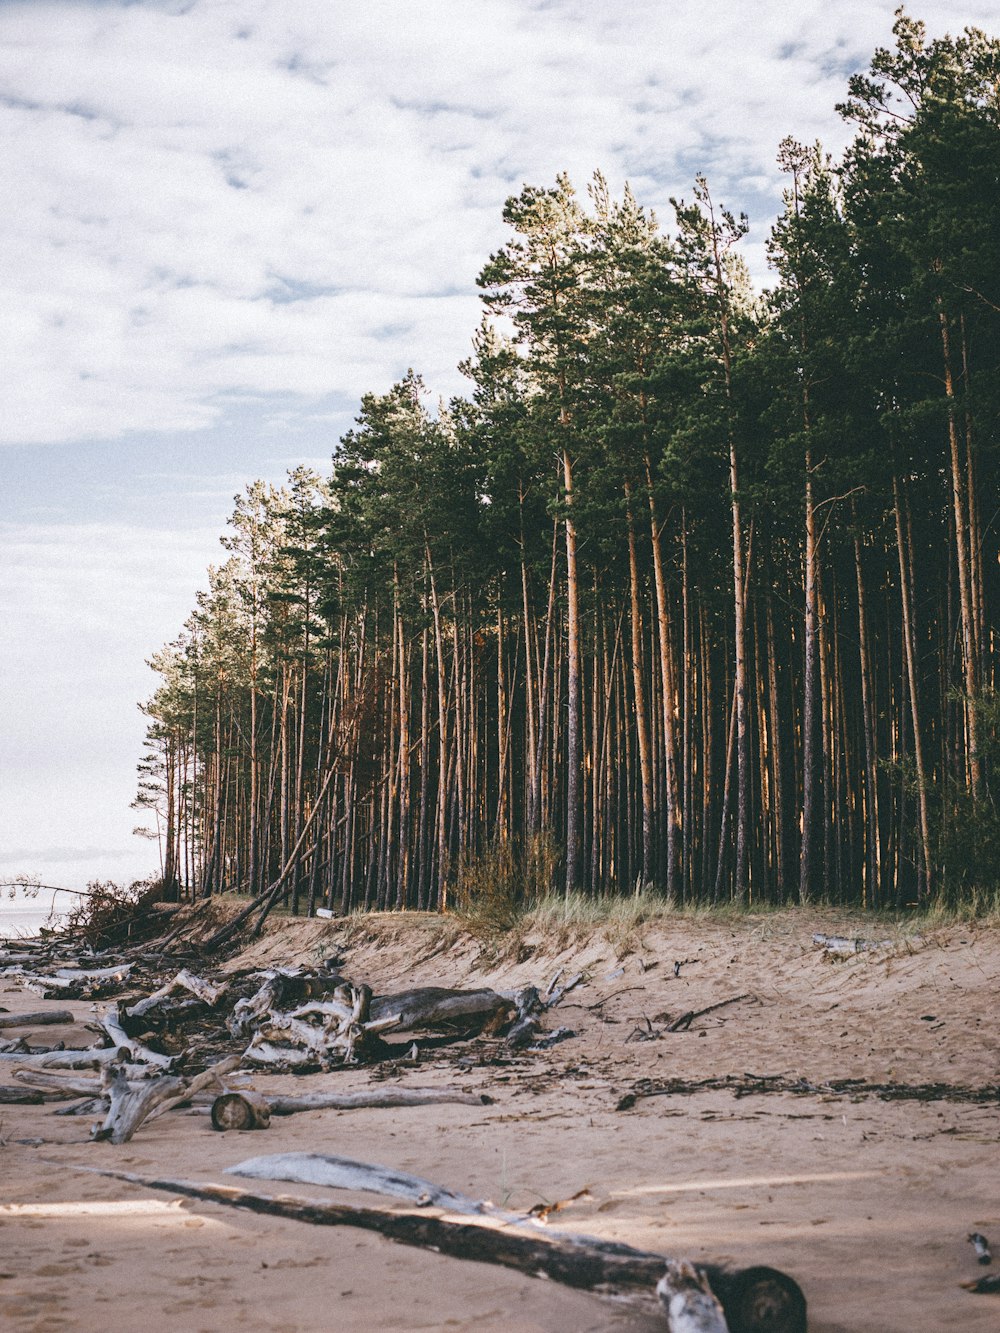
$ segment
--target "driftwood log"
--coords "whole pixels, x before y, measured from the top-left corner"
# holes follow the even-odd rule
[[[237,1055],[224,1058],[201,1073],[183,1083],[182,1087],[174,1097],[167,1099],[152,1109],[147,1119],[152,1120],[179,1106],[184,1105],[204,1093],[215,1093],[228,1090],[224,1082],[225,1078],[239,1069],[241,1062],[241,1057]]]
[[[259,1093],[248,1090],[222,1092],[214,1101],[211,1108],[211,1122],[214,1129],[220,1131],[236,1130],[241,1131],[265,1129],[269,1126],[271,1109],[266,1099]]]
[[[133,968],[132,963],[96,969],[58,968],[52,975],[22,974],[22,984],[25,988],[45,998],[71,999],[99,998],[112,994],[124,986]]]
[[[195,1095],[209,1089],[217,1091],[222,1087],[221,1079],[239,1066],[239,1057],[230,1057],[189,1080],[166,1075],[131,1083],[122,1066],[112,1066],[106,1071],[101,1092],[111,1100],[103,1124],[95,1127],[92,1136],[95,1141],[109,1141],[116,1145],[128,1142],[143,1123],[191,1100]]]
[[[228,984],[211,982],[185,969],[181,969],[168,983],[129,1006],[120,1010],[120,1021],[129,1033],[162,1029],[166,1024],[182,1022],[191,1017],[196,1017],[217,1006],[229,990]]]
[[[369,986],[352,984],[341,978],[289,977],[279,975],[268,978],[253,996],[237,1002],[228,1021],[230,1033],[240,1038],[253,1034],[244,1056],[251,1064],[297,1067],[314,1064],[327,1069],[387,1053],[381,1036],[391,1031],[456,1030],[477,1032],[502,1026],[515,1012],[510,1000],[489,989],[470,991],[433,987],[374,997]],[[281,1009],[279,1005],[307,985],[316,992],[293,1009]]]
[[[483,1094],[478,1095],[443,1089],[397,1089],[384,1091],[343,1093],[318,1093],[295,1096],[268,1096],[247,1090],[227,1091],[216,1098],[211,1111],[213,1127],[219,1130],[247,1130],[267,1128],[272,1115],[283,1116],[314,1110],[347,1110],[377,1108],[394,1108],[432,1104],[455,1103],[478,1106],[491,1104],[493,1099]]]
[[[518,1214],[502,1211],[489,1202],[475,1199],[440,1186],[428,1180],[391,1168],[333,1155],[305,1153],[285,1153],[248,1159],[228,1169],[226,1173],[249,1178],[315,1185],[361,1192],[370,1192],[406,1200],[424,1207],[433,1206],[461,1215],[493,1217],[504,1223],[522,1224],[527,1220]]]
[[[491,989],[459,990],[436,987],[428,987],[377,997],[371,1002],[371,1018],[376,1021],[394,1016],[396,1028],[407,1031],[453,1026],[481,1028],[499,1013],[514,1011],[511,1002]]]
[[[168,1076],[152,1079],[136,1084],[130,1084],[122,1070],[113,1066],[108,1069],[107,1081],[104,1091],[111,1100],[103,1125],[93,1127],[92,1138],[96,1141],[108,1141],[117,1145],[128,1141],[142,1122],[149,1116],[156,1106],[170,1098],[176,1097],[183,1084],[180,1078]]]
[[[0,1013],[0,1030],[18,1027],[31,1027],[49,1025],[71,1024],[75,1021],[73,1014],[66,1010],[50,1010],[46,1011],[16,1014]]]
[[[812,937],[813,943],[819,945],[825,952],[840,955],[851,955],[864,952],[875,951],[891,948],[893,944],[893,940],[887,939],[871,941],[860,938],[851,938],[815,933]]]
[[[29,1068],[15,1071],[13,1077],[25,1086],[54,1097],[94,1096],[100,1093],[102,1084],[98,1076],[84,1077],[71,1072],[63,1073]]]
[[[46,1069],[74,1069],[100,1067],[119,1061],[130,1053],[124,1048],[111,1047],[103,1048],[93,1047],[74,1050],[55,1050],[36,1053],[18,1052],[0,1053],[0,1070],[25,1068]]]
[[[42,1091],[19,1086],[6,1086],[0,1085],[0,1104],[40,1104],[45,1100]]]
[[[400,1088],[386,1090],[343,1093],[315,1093],[296,1096],[268,1096],[271,1115],[284,1116],[306,1111],[327,1109],[342,1110],[377,1108],[392,1108],[450,1103],[480,1106],[493,1104],[493,1098],[485,1094],[475,1094],[446,1089],[424,1088]]]
[[[617,1243],[566,1234],[527,1234],[523,1228],[502,1227],[487,1219],[458,1221],[432,1216],[424,1210],[410,1212],[322,1203],[284,1196],[272,1197],[230,1187],[95,1168],[73,1167],[78,1170],[169,1193],[316,1225],[349,1226],[376,1232],[398,1242],[456,1257],[498,1264],[534,1277],[543,1276],[569,1286],[649,1304],[651,1294],[664,1274],[666,1258]],[[806,1302],[799,1287],[789,1276],[768,1267],[738,1269],[705,1264],[702,1269],[724,1309],[730,1333],[806,1333]]]
[[[730,1333],[723,1308],[713,1292],[704,1273],[700,1273],[687,1261],[668,1261],[666,1273],[657,1285],[656,1293],[666,1314],[671,1333]]]
[[[127,1034],[122,1024],[120,1005],[115,1005],[105,1013],[101,1021],[101,1026],[116,1047],[126,1049],[135,1061],[152,1065],[164,1069],[169,1068],[173,1062],[172,1058],[152,1050]]]

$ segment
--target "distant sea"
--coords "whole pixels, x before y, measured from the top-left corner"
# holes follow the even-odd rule
[[[38,889],[36,896],[31,896],[22,888],[13,889],[2,887],[0,891],[0,939],[12,939],[36,936],[42,927],[55,927],[61,924],[68,912],[78,900],[77,895],[64,890]]]

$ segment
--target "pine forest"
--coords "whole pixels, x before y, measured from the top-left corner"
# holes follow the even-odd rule
[[[659,894],[678,903],[839,903],[874,909],[995,894],[1000,878],[1000,642],[1000,42],[975,29],[936,39],[900,10],[892,50],[878,50],[838,107],[854,136],[840,159],[788,137],[777,150],[786,190],[768,242],[770,283],[755,290],[739,249],[748,223],[701,178],[659,219],[627,189],[617,198],[599,172],[579,193],[568,178],[519,190],[504,207],[505,241],[477,275],[484,311],[463,370],[467,394],[441,403],[413,370],[386,393],[366,395],[325,476],[298,467],[280,489],[257,481],[237,497],[219,563],[177,639],[159,653],[136,806],[156,813],[166,887],[191,898],[232,891],[297,912],[453,908],[499,886],[510,896]]]

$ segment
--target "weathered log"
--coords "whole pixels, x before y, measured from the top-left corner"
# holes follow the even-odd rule
[[[666,1273],[657,1285],[656,1293],[666,1314],[671,1333],[730,1333],[722,1306],[713,1293],[705,1275],[699,1272],[687,1261],[668,1261]]]
[[[523,1223],[525,1219],[516,1214],[501,1211],[491,1204],[450,1190],[425,1179],[391,1168],[334,1155],[306,1153],[282,1153],[253,1158],[226,1169],[226,1173],[256,1179],[308,1184],[364,1192],[371,1192],[407,1200],[423,1207],[434,1206],[460,1215],[491,1216],[506,1223]]]
[[[224,1092],[215,1098],[211,1108],[211,1121],[214,1129],[220,1131],[234,1130],[243,1131],[261,1129],[266,1129],[270,1123],[271,1107],[262,1095],[250,1090]]]
[[[123,981],[127,979],[134,967],[134,962],[119,962],[102,968],[63,967],[55,969],[52,975],[56,978],[73,982],[92,982]]]
[[[842,955],[851,955],[863,952],[883,950],[892,947],[893,941],[889,939],[870,941],[859,938],[851,938],[814,933],[812,937],[813,943],[822,947],[825,952]]]
[[[112,994],[126,983],[133,966],[129,963],[98,969],[57,968],[52,975],[24,974],[22,984],[27,989],[46,998],[74,999],[99,998]]]
[[[100,1024],[116,1046],[126,1049],[134,1060],[166,1069],[173,1063],[173,1058],[152,1050],[127,1034],[122,1024],[119,1006],[115,1005],[105,1013]]]
[[[648,1307],[665,1267],[666,1257],[595,1238],[554,1233],[534,1235],[521,1228],[502,1227],[489,1220],[456,1221],[428,1215],[426,1210],[411,1212],[319,1203],[311,1200],[261,1195],[230,1187],[95,1168],[73,1167],[79,1170],[161,1191],[315,1225],[349,1226],[374,1231],[396,1241],[456,1257],[495,1263],[535,1277],[544,1276],[564,1284],[620,1298],[639,1300]],[[806,1333],[806,1302],[800,1288],[789,1276],[770,1268],[731,1269],[709,1264],[701,1266],[724,1308],[730,1333]]]
[[[352,1008],[350,997],[350,984],[337,974],[318,976],[297,971],[293,973],[281,972],[264,973],[265,979],[252,996],[237,1001],[226,1024],[232,1036],[239,1038],[250,1036],[261,1019],[270,1014],[284,1010],[308,1000],[340,994],[342,1003],[349,1012]]]
[[[115,1047],[101,1048],[95,1047],[75,1050],[56,1050],[38,1053],[0,1053],[0,1068],[71,1069],[98,1067],[113,1063],[129,1054],[128,1049]]]
[[[61,1106],[54,1110],[53,1114],[59,1116],[86,1116],[91,1117],[103,1114],[106,1109],[106,1099],[102,1096],[95,1096],[76,1101],[68,1105]]]
[[[21,1087],[0,1085],[0,1104],[40,1104],[45,1100],[42,1091]]]
[[[306,1051],[286,1046],[278,1046],[257,1035],[243,1053],[243,1061],[267,1067],[288,1068],[300,1068],[317,1065],[316,1057]]]
[[[504,1008],[511,1008],[511,1002],[491,989],[463,990],[432,987],[414,989],[396,994],[375,997],[371,1003],[370,1015],[374,1021],[396,1016],[398,1028],[404,1030],[439,1027],[445,1025],[480,1026]]]
[[[129,1019],[137,1019],[147,1016],[150,1012],[159,1008],[179,991],[186,991],[209,1007],[214,1007],[224,995],[229,988],[227,984],[216,984],[198,976],[185,969],[181,969],[172,980],[162,987],[124,1010],[124,1016]]]
[[[71,1024],[75,1021],[73,1014],[66,1010],[50,1010],[41,1012],[0,1014],[0,1029],[8,1029],[18,1027],[31,1027],[49,1025]]]
[[[369,1018],[372,995],[370,987],[341,984],[330,998],[312,1000],[291,1013],[271,1011],[256,1015],[257,1031],[246,1054],[249,1059],[275,1064],[275,1053],[284,1051],[288,1057],[297,1051],[327,1070],[335,1065],[356,1063],[376,1044],[379,1033],[397,1026],[398,1017],[394,1014],[378,1018]],[[242,1030],[251,1008],[258,1012],[263,997],[260,990],[236,1022],[236,1030]],[[305,1022],[307,1016],[324,1020],[319,1023]]]
[[[162,1076],[137,1084],[130,1084],[121,1070],[111,1067],[105,1092],[110,1096],[110,1104],[103,1125],[93,1128],[92,1137],[95,1141],[109,1140],[115,1146],[129,1141],[141,1124],[160,1103],[177,1096],[184,1084],[178,1077]]]
[[[102,1085],[100,1077],[82,1077],[35,1069],[22,1069],[14,1072],[15,1079],[33,1089],[54,1095],[68,1097],[91,1096],[99,1093]]]
[[[235,1055],[224,1058],[191,1079],[184,1081],[176,1096],[168,1098],[158,1105],[154,1107],[146,1119],[151,1121],[171,1110],[188,1102],[197,1095],[207,1091],[215,1093],[227,1091],[224,1081],[225,1077],[239,1069],[242,1057]]]
[[[268,1098],[271,1114],[281,1116],[314,1110],[344,1110],[370,1108],[389,1108],[449,1103],[481,1106],[493,1104],[493,1099],[485,1094],[473,1094],[444,1089],[420,1088],[385,1090],[387,1091],[365,1091],[349,1093],[315,1093],[296,1096],[272,1096]]]

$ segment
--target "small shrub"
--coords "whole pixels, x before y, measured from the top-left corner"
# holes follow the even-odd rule
[[[455,891],[455,913],[471,933],[488,938],[501,936],[515,929],[522,917],[526,894],[524,868],[510,844],[500,844],[488,850],[483,856],[467,862],[463,868]]]

